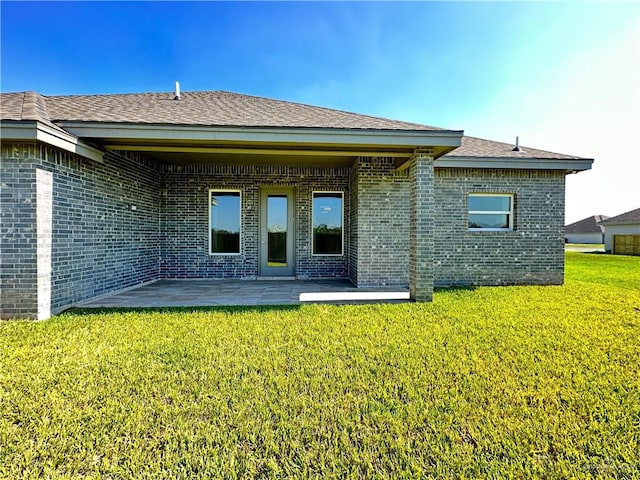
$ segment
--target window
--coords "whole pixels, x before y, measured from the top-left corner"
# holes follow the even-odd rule
[[[312,213],[312,226],[313,230],[312,237],[312,250],[314,255],[343,255],[343,192],[313,192]]]
[[[222,190],[210,190],[209,200],[210,216],[210,254],[240,254],[241,222],[241,195],[240,191]]]
[[[468,230],[497,231],[508,231],[513,230],[513,195],[509,194],[469,194],[468,201]]]

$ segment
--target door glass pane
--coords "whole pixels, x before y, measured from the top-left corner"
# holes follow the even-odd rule
[[[267,200],[267,243],[267,266],[272,267],[287,267],[287,222],[288,214],[287,210],[288,204],[286,195],[268,195]]]

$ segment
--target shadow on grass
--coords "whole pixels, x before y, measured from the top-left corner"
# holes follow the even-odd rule
[[[343,306],[390,304],[413,303],[413,300],[355,300],[351,301],[347,300],[342,300],[338,301],[311,301],[300,304],[272,305],[203,306],[182,306],[132,307],[97,307],[93,308],[81,307],[74,307],[59,313],[57,316],[79,316],[95,314],[120,313],[180,313],[211,312],[236,313],[247,313],[245,312],[257,313],[277,311],[295,311],[299,310],[306,305],[320,305]]]
[[[474,291],[479,287],[472,285],[459,285],[457,286],[443,286],[434,288],[434,292],[438,293],[455,292]]]
[[[86,308],[71,308],[59,313],[58,316],[80,316],[96,314],[123,313],[179,313],[210,312],[237,313],[251,312],[255,313],[275,311],[292,311],[300,309],[301,305],[243,305],[238,306],[191,306],[169,307],[108,307]]]
[[[365,305],[388,304],[413,303],[413,300],[403,300],[370,300],[305,302],[301,304],[269,305],[238,305],[200,306],[196,305],[184,306],[127,307],[73,307],[61,312],[56,316],[80,316],[96,314],[123,313],[181,313],[212,312],[235,313],[244,313],[248,312],[255,313],[279,311],[296,311],[306,305],[331,305],[335,306],[346,305]],[[434,287],[434,293],[461,292],[469,292],[474,291],[479,287],[471,285],[458,285],[456,286],[444,286]]]

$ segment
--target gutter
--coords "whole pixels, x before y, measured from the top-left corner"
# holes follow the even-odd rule
[[[187,125],[145,124],[60,121],[56,124],[80,138],[92,138],[109,139],[109,144],[124,140],[137,143],[151,142],[155,141],[163,144],[179,142],[214,142],[276,144],[292,144],[368,146],[385,146],[406,147],[427,146],[460,147],[463,131],[443,130],[424,131],[420,130],[387,130],[331,128],[283,127],[208,126]]]
[[[563,158],[556,159],[550,158],[530,158],[488,157],[452,157],[446,156],[436,160],[434,166],[437,168],[470,168],[493,169],[524,169],[547,170],[565,170],[566,173],[574,173],[591,169],[594,159],[582,158],[571,159]]]

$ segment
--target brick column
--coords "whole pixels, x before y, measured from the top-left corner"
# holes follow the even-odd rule
[[[416,150],[409,162],[410,204],[409,217],[409,279],[410,295],[413,300],[421,302],[432,301],[434,280],[433,263],[434,236],[433,227],[434,178],[433,157],[431,150]]]
[[[51,315],[52,283],[52,245],[53,223],[53,176],[52,172],[37,168],[36,173],[36,230],[37,234],[36,245],[36,255],[37,263],[36,267],[37,277],[37,320],[48,319]]]

